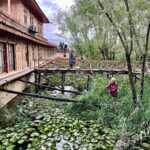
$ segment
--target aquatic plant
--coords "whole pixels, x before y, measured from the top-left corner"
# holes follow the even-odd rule
[[[94,149],[102,149],[111,150],[116,140],[116,132],[109,128],[103,128],[91,120],[86,121],[79,117],[73,117],[66,113],[61,109],[54,107],[54,105],[47,105],[46,106],[46,101],[41,101],[41,103],[38,101],[27,100],[23,101],[24,105],[22,112],[28,111],[29,116],[28,121],[17,123],[13,126],[5,128],[0,131],[0,150],[14,150],[18,149],[27,150],[38,150],[43,148],[53,150],[61,149],[68,150],[80,149],[81,150],[85,149],[89,150]],[[44,102],[45,104],[41,104]]]

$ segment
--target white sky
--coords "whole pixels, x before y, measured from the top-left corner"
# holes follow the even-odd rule
[[[70,8],[70,6],[72,6],[74,2],[74,0],[36,0],[40,7],[48,18],[49,18],[49,20],[53,22],[53,24],[45,25],[44,28],[44,36],[51,42],[59,43],[60,39],[61,41],[60,37],[59,37],[55,34],[59,32],[58,30],[58,27],[55,22],[52,21],[54,16],[54,12],[55,13],[60,9],[64,10]]]
[[[73,0],[55,0],[51,2],[57,4],[60,8],[65,9],[66,7],[70,7],[73,3]]]

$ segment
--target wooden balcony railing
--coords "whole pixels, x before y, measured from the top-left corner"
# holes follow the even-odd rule
[[[31,37],[33,37],[33,38],[41,41],[47,43],[47,40],[38,33],[36,34],[29,33],[29,28],[26,27],[21,24],[20,20],[17,19],[9,15],[0,9],[0,24],[6,25],[10,27],[10,28],[24,33]]]

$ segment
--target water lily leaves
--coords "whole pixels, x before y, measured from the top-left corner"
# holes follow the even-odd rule
[[[0,129],[0,134],[5,133],[8,131],[6,129],[2,129],[1,131]]]
[[[27,128],[26,131],[30,133],[34,132],[36,130],[33,128]]]
[[[33,133],[29,136],[34,137],[39,137],[40,134],[36,132]]]
[[[42,115],[40,115],[36,117],[37,120],[41,120],[45,117]]]
[[[7,147],[6,146],[6,150],[14,150],[15,146],[16,145],[11,145]]]
[[[1,141],[7,137],[3,134],[4,135],[0,135],[0,141]]]
[[[23,144],[25,141],[26,140],[22,140],[22,139],[18,141],[18,144]]]
[[[98,125],[96,125],[94,121],[83,121],[80,117],[76,117],[74,118],[57,109],[46,110],[42,110],[38,109],[38,111],[31,111],[32,115],[34,114],[34,120],[30,120],[30,121],[25,123],[24,126],[19,125],[15,125],[14,128],[9,128],[2,130],[0,130],[0,140],[2,140],[2,146],[7,147],[5,148],[13,149],[13,145],[19,144],[21,146],[25,144],[28,150],[40,150],[41,146],[43,145],[46,149],[55,150],[60,148],[65,150],[69,149],[70,150],[80,149],[78,150],[90,150],[95,148],[98,143],[100,148],[103,149],[108,148],[106,149],[112,148],[115,141],[111,138],[113,135],[109,136],[110,129],[103,129]],[[41,114],[43,115],[38,115],[37,113]]]
[[[147,143],[142,143],[141,145],[146,149],[150,149],[150,142],[149,144]]]
[[[49,134],[48,132],[48,137],[52,137],[53,133],[51,131]]]
[[[91,143],[97,143],[99,141],[96,139],[91,139]]]
[[[40,135],[40,138],[45,140],[45,138],[46,140],[48,136],[46,135]]]
[[[13,136],[10,140],[11,143],[13,143],[17,142],[17,139],[14,137]]]
[[[6,134],[6,137],[9,138],[15,135],[15,132],[10,133]]]

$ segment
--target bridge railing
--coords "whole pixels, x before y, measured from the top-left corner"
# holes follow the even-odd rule
[[[108,70],[106,69],[110,70],[112,69],[115,70],[127,70],[127,63],[126,61],[122,61],[106,60],[85,60],[77,59],[74,67],[78,68],[87,69],[91,67],[94,69],[103,69]],[[53,60],[46,66],[49,68],[69,68],[69,60],[67,59],[58,58],[58,59]],[[141,71],[141,67],[142,63],[140,61],[136,61],[131,63],[132,67],[133,72],[134,71],[139,71],[137,72]],[[146,65],[145,70],[148,72],[150,72],[150,62],[146,62]]]

